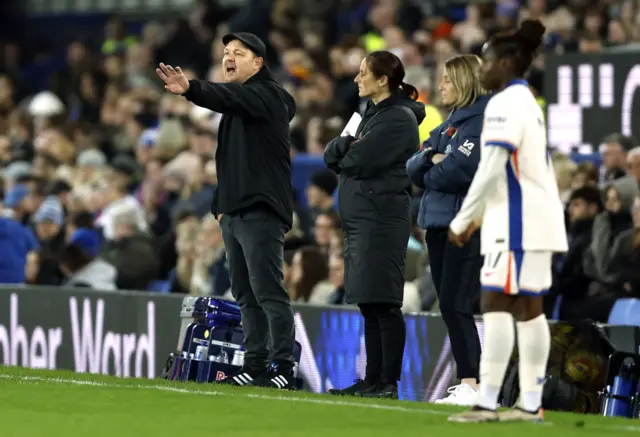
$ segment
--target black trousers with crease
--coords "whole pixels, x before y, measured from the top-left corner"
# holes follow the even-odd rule
[[[235,214],[224,215],[220,221],[221,228],[229,265],[232,294],[240,307],[244,334],[244,344],[246,348],[245,367],[262,369],[271,361],[281,366],[293,368],[293,349],[295,340],[294,319],[290,299],[283,282],[283,257],[285,225],[274,212],[266,208],[254,208]]]
[[[448,241],[448,228],[427,229],[426,237],[431,273],[438,296],[441,314],[448,330],[452,351],[457,367],[457,375],[458,379],[473,378],[478,379],[481,348],[479,337],[474,317],[474,310],[478,305],[480,294],[480,271],[484,260],[480,254],[480,232],[475,232],[468,244],[461,248],[454,245]]]

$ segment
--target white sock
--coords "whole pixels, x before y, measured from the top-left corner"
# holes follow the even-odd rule
[[[525,411],[534,412],[541,408],[542,394],[544,381],[550,349],[550,333],[548,324],[545,315],[543,314],[533,319],[525,322],[517,322],[517,328],[519,359],[519,379],[521,394],[521,406]]]
[[[506,312],[490,312],[483,315],[484,325],[484,345],[480,365],[480,380],[479,389],[478,406],[488,409],[493,410],[497,409],[497,402],[507,368],[513,349],[515,337],[513,318],[511,314]]]

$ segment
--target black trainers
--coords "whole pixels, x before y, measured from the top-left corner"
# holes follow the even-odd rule
[[[281,367],[273,364],[263,373],[253,381],[252,386],[260,387],[273,388],[284,390],[296,390],[295,380],[293,370],[286,367]]]
[[[354,395],[366,398],[379,398],[394,399],[398,399],[398,389],[395,385],[383,382],[381,382],[361,391],[359,391]]]
[[[367,380],[359,379],[355,379],[353,384],[343,389],[331,389],[328,391],[331,395],[340,396],[353,396],[362,391],[366,390],[375,385],[375,384]]]
[[[266,372],[266,369],[246,368],[243,367],[234,375],[227,376],[219,381],[217,382],[221,384],[237,386],[245,386],[250,385],[263,374]]]

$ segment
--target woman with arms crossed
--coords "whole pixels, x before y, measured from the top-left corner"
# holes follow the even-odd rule
[[[405,169],[405,162],[417,150],[419,143],[418,127],[425,116],[424,105],[416,101],[418,93],[414,87],[403,82],[404,68],[399,58],[388,51],[371,52],[361,63],[360,72],[354,81],[358,84],[360,97],[370,99],[360,124],[354,134],[336,138],[326,146],[324,157],[326,165],[340,176],[338,206],[345,238],[345,279],[346,301],[358,305],[364,318],[365,343],[367,360],[365,378],[342,390],[332,390],[331,394],[394,398],[398,397],[397,386],[401,373],[406,333],[401,307],[403,302],[405,255],[411,228],[410,182]]]
[[[436,402],[457,405],[472,405],[475,399],[479,375],[480,343],[473,312],[479,300],[480,290],[479,274],[482,264],[479,233],[474,234],[468,246],[460,248],[450,243],[447,238],[449,224],[458,212],[478,166],[480,155],[479,143],[484,110],[490,98],[479,84],[478,75],[481,64],[480,58],[474,55],[460,55],[447,60],[439,88],[442,95],[442,102],[452,110],[445,122],[433,130],[421,150],[406,163],[407,172],[414,183],[425,190],[421,201],[418,219],[419,226],[425,230],[431,272],[440,303],[440,311],[448,329],[452,351],[457,367],[457,375],[462,384],[449,388],[449,396]]]

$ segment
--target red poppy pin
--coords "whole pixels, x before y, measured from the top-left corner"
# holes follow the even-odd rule
[[[456,132],[457,134],[457,129],[454,127],[452,126],[448,128],[447,133],[448,136],[451,137],[455,136]]]

